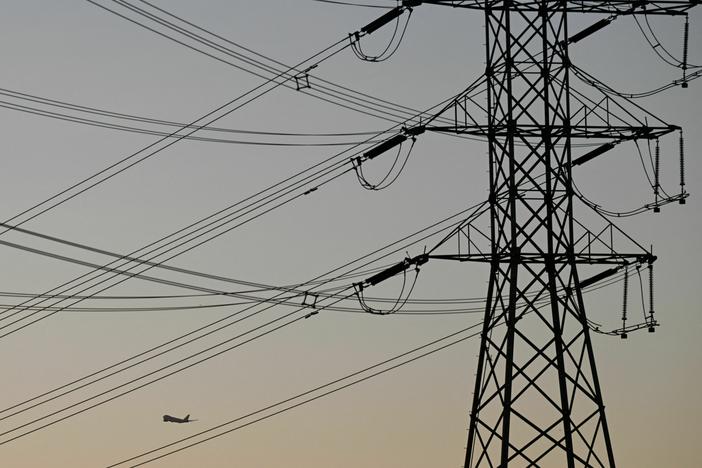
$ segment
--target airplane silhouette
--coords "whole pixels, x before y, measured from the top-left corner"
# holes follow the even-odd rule
[[[190,415],[188,413],[185,418],[181,418],[175,417],[168,415],[164,415],[163,418],[163,422],[183,423],[187,423],[195,421],[190,419]]]

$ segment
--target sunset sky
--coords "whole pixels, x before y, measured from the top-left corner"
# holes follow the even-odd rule
[[[22,468],[109,466],[233,420],[244,418],[190,442],[246,424],[252,424],[146,465],[156,467],[352,467],[455,468],[463,465],[479,341],[476,333],[489,271],[480,264],[431,261],[422,267],[403,313],[385,316],[364,313],[355,297],[335,304],[321,293],[352,295],[351,284],[436,244],[474,206],[487,198],[487,143],[432,133],[420,134],[399,177],[383,191],[364,190],[349,163],[350,156],[397,133],[397,123],[416,111],[430,109],[464,89],[485,71],[484,18],[480,12],[427,5],[415,7],[396,53],[376,64],[359,60],[348,46],[348,35],[386,12],[382,9],[305,0],[27,1],[5,2],[0,21],[0,122],[3,128],[0,221],[81,245],[125,256],[239,202],[241,218],[211,232],[219,236],[200,245],[197,240],[155,260],[183,271],[154,268],[144,273],[153,280],[119,277],[96,287],[98,280],[70,289],[62,285],[114,260],[107,255],[19,232],[0,233],[0,376],[0,458],[2,466]],[[653,335],[641,330],[627,340],[593,333],[593,343],[618,467],[702,467],[698,435],[702,409],[698,397],[702,383],[701,232],[702,79],[634,102],[665,121],[684,128],[688,201],[613,222],[655,255],[655,312],[661,325]],[[663,62],[654,52],[632,17],[623,17],[569,49],[574,63],[618,91],[636,94],[680,79],[681,70]],[[573,172],[576,184],[590,199],[608,210],[626,212],[654,201],[635,145],[628,143]],[[80,382],[18,407],[14,406],[214,322],[226,324],[252,316],[181,347],[80,389]],[[252,416],[247,415],[465,329],[453,337],[354,377],[360,379],[465,337],[460,343],[260,422],[256,419],[354,381],[345,380]],[[271,89],[268,70],[253,76],[252,59],[283,70],[335,45],[312,71],[311,88],[297,91],[293,82]],[[621,326],[622,282],[584,295],[589,317],[607,330]],[[223,130],[194,133],[203,139],[159,142],[158,132],[177,130],[253,89],[267,92],[249,103],[252,94],[224,108],[229,113],[211,124]],[[679,193],[678,134],[661,139],[661,184],[670,195]],[[331,157],[345,164],[256,206],[261,191],[311,167],[324,168]],[[684,19],[651,17],[650,29],[672,55],[682,57]],[[410,269],[403,292],[402,275],[365,291],[370,298],[405,298],[416,274]],[[702,7],[690,12],[689,63],[702,65]],[[632,322],[642,318],[641,294],[648,309],[647,275],[641,292],[635,272],[630,281],[629,310]],[[370,56],[384,50],[394,28],[390,25],[360,41]],[[395,156],[389,153],[362,168],[370,182],[383,180]],[[169,41],[160,17],[208,38],[206,45],[173,31]],[[102,174],[110,178],[78,194],[103,176],[77,188],[69,188],[145,148],[149,149]],[[272,298],[278,293],[288,302],[282,305],[242,304],[244,298]],[[574,215],[585,223],[602,221],[588,207],[577,203]],[[579,31],[601,17],[572,15],[570,30]],[[171,376],[165,375],[176,369],[233,345],[237,347]],[[325,309],[305,319],[315,309],[294,307],[314,300],[315,292]],[[164,424],[163,414],[196,419],[192,424]],[[573,88],[596,97],[598,92],[571,76]],[[70,187],[50,204],[16,216]],[[364,0],[359,3],[393,7],[393,0]],[[330,87],[350,102],[322,93]],[[63,297],[34,300],[31,296],[45,293]],[[11,308],[30,299],[34,309]],[[64,295],[97,296],[80,302]],[[651,172],[646,143],[642,143],[643,157]],[[239,297],[224,297],[216,291],[236,292]],[[390,309],[395,301],[372,303]]]

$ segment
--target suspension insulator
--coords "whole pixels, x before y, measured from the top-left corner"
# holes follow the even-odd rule
[[[600,146],[589,152],[584,155],[577,158],[571,162],[571,166],[577,166],[582,164],[588,161],[609,151],[615,147],[615,143],[608,142]]]
[[[579,288],[583,289],[615,274],[619,271],[619,267],[614,267],[599,273],[591,277],[581,281],[579,281]]]
[[[648,330],[651,334],[655,331],[654,324],[654,280],[653,264],[649,263],[648,267],[649,275],[649,326]]]
[[[623,340],[627,338],[626,327],[627,316],[628,296],[628,286],[629,268],[625,266],[623,289],[622,317],[622,332],[620,336]]]
[[[660,147],[659,140],[656,140],[655,155],[655,162],[654,185],[654,190],[656,195],[660,194],[659,193],[660,183]]]
[[[654,187],[655,205],[653,210],[655,214],[656,213],[660,212],[660,208],[658,205],[659,194],[660,182],[660,148],[659,141],[660,140],[656,139],[655,155],[654,172]]]
[[[684,142],[683,133],[681,129],[679,139],[679,151],[680,173],[680,191],[681,197],[679,200],[679,204],[685,204],[685,198],[683,197],[685,193],[685,171],[684,148]]]
[[[364,153],[364,158],[369,160],[374,158],[400,144],[404,142],[408,137],[403,134],[398,134],[387,140],[381,143],[370,149]]]
[[[687,69],[688,48],[689,34],[689,19],[688,15],[685,15],[684,35],[683,44],[683,60],[682,64],[683,74],[683,78],[682,87],[687,88],[688,86],[686,73]]]
[[[362,28],[361,27],[361,31],[366,34],[370,34],[398,17],[403,13],[404,9],[398,6],[392,9],[383,15]]]
[[[567,43],[572,44],[577,42],[604,28],[612,22],[612,18],[603,18],[598,21],[590,26],[572,36],[568,38]]]

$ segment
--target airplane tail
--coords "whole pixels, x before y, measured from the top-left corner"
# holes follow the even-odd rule
[[[188,422],[189,420],[190,415],[188,413],[184,419],[185,422]]]

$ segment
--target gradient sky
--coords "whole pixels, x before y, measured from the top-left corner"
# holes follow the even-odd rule
[[[383,317],[328,311],[160,382],[0,447],[3,467],[84,467],[105,466],[240,416],[478,322],[481,314]],[[627,340],[595,334],[593,340],[616,457],[621,467],[701,467],[698,443],[702,365],[700,286],[702,208],[698,200],[702,138],[702,81],[693,81],[688,89],[675,88],[637,103],[685,129],[689,203],[665,205],[662,212],[617,220],[618,225],[643,245],[653,244],[656,256],[656,313],[662,325],[655,334],[635,333]],[[156,462],[148,466],[340,467],[461,467],[479,340],[474,339],[326,398]],[[486,199],[486,144],[426,133],[419,138],[404,172],[387,191],[366,192],[352,173],[168,263],[176,266],[272,285],[301,283]],[[0,20],[1,88],[103,109],[182,122],[190,121],[261,83],[261,79],[179,46],[85,1],[59,2],[28,0],[5,3]],[[273,147],[184,141],[24,225],[28,229],[117,252],[127,253],[341,151],[341,147]],[[2,409],[238,310],[226,308],[164,312],[62,312],[1,340]],[[479,13],[424,5],[414,11],[400,50],[387,62],[366,64],[347,50],[317,67],[315,73],[334,82],[417,109],[425,109],[460,91],[484,70],[483,19]],[[85,126],[0,108],[3,149],[0,191],[3,221],[154,141],[156,137]],[[155,3],[216,33],[284,63],[295,63],[341,39],[381,14],[383,10],[332,5],[307,0],[173,1]],[[635,92],[654,88],[681,76],[654,55],[631,18],[622,18],[570,50],[574,62],[620,91]],[[280,88],[216,123],[219,127],[301,133],[381,131],[393,124]],[[633,145],[623,146],[583,168],[575,177],[580,189],[606,208],[625,211],[653,200]],[[0,291],[42,293],[89,270],[85,268],[0,246]],[[488,271],[479,265],[431,262],[423,268],[413,295],[418,298],[483,297]],[[589,316],[607,328],[619,327],[622,284],[585,296]],[[1,433],[108,388],[107,384],[0,422]],[[293,310],[278,308],[209,338],[206,343],[158,361],[160,366]],[[662,181],[669,192],[678,192],[677,136],[662,139]],[[678,56],[682,48],[682,19],[654,18],[651,24],[662,43]],[[104,294],[123,295],[185,294],[186,290],[132,279]],[[12,233],[2,239],[93,262],[104,262],[106,258]],[[222,303],[220,298],[157,301],[90,301],[89,306],[135,307]],[[702,10],[691,13],[690,63],[702,63]],[[221,290],[232,287],[225,283],[154,271],[153,275]],[[383,49],[389,34],[382,30],[363,43],[369,52]],[[199,419],[188,426],[161,423],[164,413]],[[396,297],[401,285],[392,280],[372,294]],[[159,367],[154,363],[107,383],[115,385]],[[593,23],[595,18],[572,17],[571,31]],[[367,168],[369,178],[382,177],[386,161]],[[637,284],[632,287],[632,315],[640,316]],[[398,252],[383,263],[399,262],[405,254]],[[418,255],[427,241],[408,250]]]

